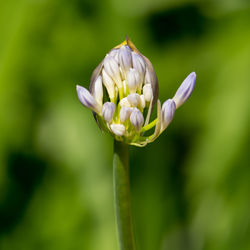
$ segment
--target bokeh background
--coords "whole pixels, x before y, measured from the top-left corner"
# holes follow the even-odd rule
[[[10,0],[0,2],[0,250],[117,250],[117,246],[112,187],[112,158],[113,142],[111,137],[100,132],[90,112],[79,104],[75,89],[77,83],[87,88],[92,71],[110,49],[124,40],[127,34],[142,53],[152,61],[159,79],[161,102],[172,97],[180,83],[192,71],[197,72],[197,83],[191,98],[176,114],[172,123],[165,133],[154,143],[144,148],[131,147],[131,181],[132,205],[138,250],[250,250],[250,186],[249,137],[250,31],[250,4],[248,0],[168,0],[128,0],[124,1],[110,0]]]

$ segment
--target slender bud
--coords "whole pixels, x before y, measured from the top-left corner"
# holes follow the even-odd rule
[[[102,105],[103,99],[103,93],[102,78],[103,77],[99,76],[98,77],[94,84],[94,88],[93,95],[97,102],[101,105]]]
[[[113,81],[109,75],[108,75],[104,69],[103,68],[102,73],[103,83],[105,86],[109,95],[110,99],[114,99],[115,97],[115,85]]]
[[[120,118],[120,122],[124,123],[127,119],[128,120],[132,111],[132,108],[124,106],[122,106],[120,112],[119,116]]]
[[[136,108],[134,108],[130,116],[130,121],[132,125],[133,125],[137,132],[139,132],[144,122],[144,118],[141,112]]]
[[[76,88],[78,96],[79,99],[82,104],[88,108],[89,108],[95,112],[99,114],[101,110],[101,104],[100,106],[97,102],[87,89],[78,85],[77,84]]]
[[[132,58],[133,68],[134,68],[144,77],[146,69],[146,65],[144,59],[138,54],[134,52],[132,52]]]
[[[162,130],[166,129],[168,125],[169,125],[172,120],[176,109],[176,105],[174,101],[172,99],[168,99],[167,102],[166,100],[162,106],[162,128],[161,128]]]
[[[127,46],[122,46],[119,51],[119,55],[118,56],[119,62],[121,69],[121,70],[125,72],[125,76],[129,70],[132,66],[132,62],[131,49]]]
[[[145,83],[151,83],[152,79],[151,78],[150,73],[148,69],[149,68],[146,68],[145,77]]]
[[[111,124],[110,127],[113,133],[118,136],[123,136],[125,133],[125,126],[121,124]]]
[[[110,56],[114,58],[117,62],[118,63],[119,63],[118,56],[119,53],[117,52],[120,50],[116,49],[114,49],[110,51],[109,54]]]
[[[139,105],[140,101],[140,95],[136,93],[134,93],[127,96],[127,98],[128,102],[132,105],[130,106],[137,107]]]
[[[142,82],[142,78],[140,74],[136,69],[130,68],[127,76],[127,83],[131,94],[132,93],[136,93],[136,91],[138,87],[141,83]]]
[[[128,100],[126,96],[125,98],[122,98],[120,102],[120,106],[123,107],[121,106],[131,107],[131,105]]]
[[[144,95],[140,95],[140,101],[139,106],[142,110],[145,108],[146,102],[145,104],[145,99]]]
[[[144,85],[143,88],[143,94],[145,98],[146,103],[147,102],[150,102],[153,97],[153,93],[151,84],[149,83],[148,83]]]
[[[108,54],[106,56],[104,60],[104,68],[107,73],[114,81],[116,85],[120,88],[122,87],[122,81],[121,79],[119,67],[117,62],[113,57]]]
[[[190,96],[194,88],[196,80],[196,76],[195,72],[193,72],[189,74],[178,89],[173,99],[174,100],[176,105],[176,109],[180,107]]]
[[[115,110],[115,104],[111,102],[108,102],[104,103],[104,104],[102,108],[102,115],[105,121],[110,123],[112,121],[114,112]]]

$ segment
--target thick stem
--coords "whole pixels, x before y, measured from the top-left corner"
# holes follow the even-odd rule
[[[129,182],[129,154],[128,145],[118,141],[114,140],[114,150],[113,167],[114,185],[115,203],[116,217],[118,233],[119,238],[120,250],[135,250],[135,243],[133,229],[131,211],[130,193]]]

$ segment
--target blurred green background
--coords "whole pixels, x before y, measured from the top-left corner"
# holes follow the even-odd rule
[[[250,4],[248,0],[178,0],[140,0],[136,1],[98,0],[10,0],[0,2],[0,250],[117,250],[112,184],[112,138],[100,132],[89,110],[82,107],[77,98],[75,85],[88,86],[91,73],[109,50],[129,36],[141,52],[149,58],[153,64],[159,79],[161,102],[172,97],[179,85],[190,72],[195,71],[197,75],[196,86],[191,98],[176,114],[171,126],[152,144],[144,148],[131,147],[131,179],[132,205],[138,250],[250,250],[250,190],[249,133],[250,35]]]

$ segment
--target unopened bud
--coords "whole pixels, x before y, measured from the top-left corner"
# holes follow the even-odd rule
[[[124,71],[125,75],[126,75],[129,70],[132,66],[132,62],[131,49],[127,46],[125,45],[120,48],[118,58],[120,66],[122,71]]]
[[[104,103],[104,104],[102,108],[102,115],[105,121],[107,122],[111,122],[113,118],[113,116],[115,109],[115,104],[111,102],[108,102]]]
[[[110,127],[113,133],[118,136],[123,136],[125,133],[125,126],[121,124],[111,124]]]
[[[120,112],[119,116],[120,118],[120,122],[124,123],[127,119],[128,120],[132,111],[132,108],[124,106],[122,106]]]
[[[130,106],[136,107],[138,106],[140,102],[140,98],[139,94],[135,93],[128,95],[127,98],[128,102],[132,105]]]
[[[114,49],[110,51],[109,54],[111,56],[118,62],[116,63],[119,63],[118,56],[119,52],[118,54],[118,49]]]
[[[130,68],[127,76],[127,83],[131,94],[132,93],[136,93],[136,91],[138,87],[141,83],[142,82],[142,78],[140,74],[136,69]]]
[[[132,58],[133,68],[135,68],[140,74],[144,76],[145,74],[146,69],[146,65],[144,59],[138,54],[134,52],[132,52]]]
[[[121,106],[131,107],[131,105],[128,100],[126,96],[125,98],[122,98],[120,102],[120,106],[123,107]]]
[[[134,108],[130,116],[130,121],[131,123],[134,127],[137,132],[139,132],[144,122],[144,118],[142,114],[139,110],[140,109]]]
[[[169,125],[172,120],[176,109],[176,105],[174,101],[172,99],[168,99],[167,102],[166,100],[162,106],[162,130],[166,129],[168,125]]]
[[[173,99],[175,101],[176,107],[177,108],[179,108],[190,96],[194,88],[196,80],[196,76],[195,72],[193,72],[189,74],[178,89]]]
[[[140,95],[140,101],[139,105],[140,109],[144,110],[143,109],[145,108],[146,102],[145,104],[145,99],[144,95]]]
[[[97,102],[101,105],[102,105],[103,99],[103,91],[102,78],[103,77],[99,76],[98,77],[94,84],[94,88],[93,95]]]
[[[121,79],[119,67],[117,62],[113,57],[108,54],[106,56],[104,60],[104,68],[107,73],[114,81],[116,85],[120,88],[122,87],[122,81]]]
[[[101,110],[101,105],[97,103],[97,101],[95,99],[86,88],[82,87],[78,85],[77,84],[76,88],[78,96],[79,99],[82,104],[88,108],[89,108],[95,112],[99,114]]]
[[[105,86],[107,90],[108,94],[110,98],[110,99],[114,99],[115,97],[115,85],[113,81],[110,76],[106,73],[106,72],[103,68],[102,73],[103,83]]]
[[[143,88],[143,94],[145,98],[146,103],[147,102],[150,102],[153,97],[153,93],[151,84],[149,83],[148,83],[144,85]]]

